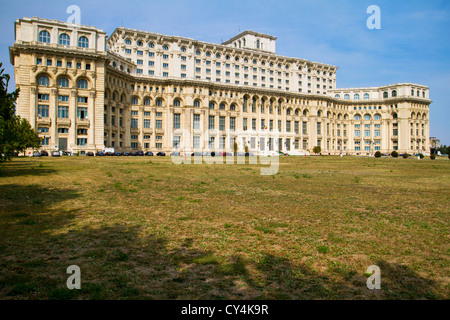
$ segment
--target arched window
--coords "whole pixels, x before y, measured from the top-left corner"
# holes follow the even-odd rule
[[[181,49],[182,52],[186,52],[186,47],[182,46]]]
[[[303,116],[307,116],[307,111],[305,109],[303,112]]]
[[[341,95],[337,94],[336,93],[335,98],[340,98],[340,96]]]
[[[116,99],[116,95],[114,91],[112,95],[112,100],[115,101]]]
[[[154,43],[152,42],[151,41],[148,45],[148,47],[153,48],[154,47]]]
[[[354,100],[359,100],[360,99],[360,95],[358,94],[354,94]]]
[[[194,107],[200,107],[200,101],[199,100],[195,100],[194,103]]]
[[[295,115],[298,116],[299,114],[299,109],[296,109],[295,111]]]
[[[50,33],[44,30],[39,33],[39,42],[46,43],[50,43]]]
[[[384,92],[383,94],[383,98],[388,98],[388,92]]]
[[[144,100],[144,104],[145,106],[149,106],[150,104],[150,99],[149,98],[145,98]]]
[[[206,54],[207,57],[210,57],[211,55],[209,51],[207,51]]]
[[[350,95],[349,94],[345,94],[344,97],[344,99],[348,100],[349,98],[350,100]]]
[[[397,92],[398,91],[394,90],[392,92],[392,97],[397,97]]]
[[[130,39],[126,39],[125,42],[126,43],[124,44],[131,45],[131,40]]]
[[[77,84],[77,88],[82,89],[87,89],[88,87],[88,83],[85,79],[81,79],[79,80],[78,80]]]
[[[79,36],[78,43],[78,47],[83,48],[89,48],[89,41],[86,36],[81,36],[80,38]]]
[[[134,97],[131,99],[131,104],[134,105],[138,105],[138,98]]]
[[[398,117],[397,113],[393,113],[392,115],[393,119],[397,119]]]
[[[259,38],[256,42],[256,48],[259,49],[260,47],[260,42]]]
[[[367,114],[364,116],[364,120],[367,121],[369,121],[371,118],[371,116]]]
[[[355,115],[354,118],[355,122],[356,121],[362,120],[361,119],[360,115]]]
[[[221,103],[219,107],[220,110],[225,110],[225,104],[223,103]]]
[[[59,44],[61,45],[65,45],[69,46],[70,44],[70,39],[69,35],[68,35],[64,33],[59,36]]]
[[[378,120],[376,121],[381,120],[381,115],[379,114],[377,114],[374,116],[374,120]]]
[[[291,109],[287,109],[286,111],[286,115],[289,115],[287,116],[291,115]]]
[[[236,105],[235,104],[231,104],[230,109],[230,111],[236,111]]]
[[[209,108],[212,109],[216,108],[215,107],[215,103],[214,102],[210,102],[209,104]]]
[[[364,100],[369,100],[369,95],[370,94],[366,93],[364,95]]]
[[[166,51],[169,50],[169,47],[166,45],[165,45],[161,48],[164,48],[162,49]]]
[[[39,77],[38,81],[38,85],[45,86],[49,86],[49,78],[47,76],[43,75]]]
[[[158,98],[155,103],[157,107],[158,106],[162,106],[162,101],[163,103],[162,99]]]
[[[322,116],[322,112],[320,110],[317,112],[317,116],[320,117]]]
[[[175,99],[173,104],[175,107],[179,107],[181,104],[179,99]]]
[[[59,79],[58,82],[58,86],[62,88],[67,88],[69,85],[69,80],[67,78],[63,77]]]
[[[137,40],[137,46],[143,46],[143,42],[139,40],[138,42]]]

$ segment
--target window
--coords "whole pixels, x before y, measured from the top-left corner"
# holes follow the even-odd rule
[[[49,106],[47,105],[38,105],[38,116],[43,117],[48,117],[49,115]]]
[[[354,120],[358,121],[362,119],[361,118],[360,115],[355,115],[354,118]]]
[[[174,101],[174,105],[175,107],[179,107],[181,104],[179,99],[175,99]]]
[[[354,100],[359,100],[360,99],[360,95],[358,94],[354,94]]]
[[[224,131],[225,129],[225,118],[224,116],[220,116],[219,119],[219,129],[220,131]]]
[[[41,31],[39,34],[39,42],[46,43],[50,43],[50,33],[46,31]]]
[[[80,103],[86,103],[88,102],[88,98],[86,97],[78,96],[77,98],[77,102]]]
[[[84,79],[80,79],[77,83],[77,88],[82,89],[87,89],[88,87],[88,82]]]
[[[371,119],[370,115],[366,114],[364,117],[365,122],[366,121],[369,121]]]
[[[180,116],[182,115],[174,113],[176,114],[173,114],[173,128],[176,129],[180,129]]]
[[[80,119],[86,119],[87,117],[87,108],[85,107],[78,107],[77,110],[77,118]]]
[[[69,47],[70,43],[70,37],[66,34],[64,33],[59,36],[59,44],[62,45],[68,45]]]
[[[150,119],[144,119],[144,128],[150,128]]]
[[[211,131],[212,130],[214,129],[215,116],[209,116],[209,120],[208,127]]]
[[[67,129],[69,128],[58,128],[57,132],[59,133],[66,134],[67,134],[69,130]]]
[[[38,100],[43,101],[48,101],[49,99],[49,95],[47,94],[38,94]]]
[[[200,129],[200,114],[194,114],[193,117],[193,129],[197,129],[196,130]]]
[[[392,97],[397,97],[397,92],[398,91],[394,90],[392,92]]]
[[[209,109],[214,109],[215,107],[215,103],[214,102],[210,102],[209,105]]]
[[[173,147],[176,151],[177,150],[180,148],[180,136],[174,136],[173,139]]]
[[[162,99],[158,98],[155,103],[156,106],[162,106]]]
[[[49,132],[49,128],[47,127],[38,127],[38,132],[41,133],[47,133]]]
[[[69,87],[69,82],[67,78],[63,77],[59,79],[58,82],[58,86],[62,88],[66,88]]]
[[[349,94],[345,94],[344,97],[344,99],[348,100],[349,98],[350,100],[350,95]]]
[[[80,36],[82,37],[79,37],[78,43],[78,47],[83,48],[89,48],[89,40],[84,36]]]
[[[58,106],[58,118],[68,118],[69,116],[69,107],[65,106]]]
[[[69,96],[65,95],[59,95],[58,97],[58,101],[63,102],[68,102],[69,100]]]
[[[44,76],[40,76],[38,80],[38,85],[47,86],[49,86],[49,78],[47,76],[43,75]]]

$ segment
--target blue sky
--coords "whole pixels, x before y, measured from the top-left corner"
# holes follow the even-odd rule
[[[239,0],[179,0],[81,1],[77,0],[63,1],[36,1],[22,0],[10,1],[0,0],[0,59],[9,74],[13,75],[13,68],[10,64],[8,47],[14,42],[14,21],[18,18],[34,16],[65,21],[70,15],[65,12],[68,6],[74,4],[81,8],[81,23],[102,29],[109,34],[117,27],[121,26],[171,35],[178,35],[215,43],[220,43],[245,30],[252,30],[277,36],[277,53],[286,56],[297,57],[338,66],[337,88],[375,86],[405,82],[429,85],[432,103],[430,107],[430,135],[440,138],[442,144],[450,145],[450,132],[448,122],[450,112],[450,0],[409,0],[405,1],[355,0]],[[381,10],[381,30],[369,30],[365,24],[369,16],[366,12],[369,5],[378,5]],[[15,87],[11,82],[10,89]]]

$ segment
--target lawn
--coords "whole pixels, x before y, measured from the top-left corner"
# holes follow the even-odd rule
[[[450,299],[449,266],[450,160],[374,158],[332,157],[281,157],[278,174],[270,176],[260,175],[261,165],[239,164],[173,164],[169,157],[100,157],[17,158],[0,166],[0,299],[325,299]],[[81,268],[81,290],[68,290],[66,268],[75,264]],[[366,269],[372,265],[380,266],[381,273],[381,290],[368,290]]]

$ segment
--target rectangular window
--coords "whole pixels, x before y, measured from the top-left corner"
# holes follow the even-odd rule
[[[317,135],[321,135],[321,124],[319,121],[317,124]]]
[[[219,119],[219,129],[220,131],[224,131],[225,129],[225,118],[224,116],[220,116]]]
[[[58,106],[58,118],[68,118],[69,116],[69,107],[65,106]]]
[[[77,145],[80,146],[86,146],[87,144],[87,138],[77,138]]]
[[[136,118],[132,118],[131,121],[131,128],[138,128],[138,119]]]
[[[49,106],[47,105],[38,105],[38,116],[43,117],[48,117],[49,115]]]
[[[151,127],[150,120],[151,119],[144,119],[144,128],[150,128]]]
[[[196,130],[200,129],[200,114],[194,114],[193,117],[193,129],[197,129]]]
[[[253,118],[252,121],[252,130],[256,131],[256,119]]]
[[[58,101],[63,102],[68,102],[69,100],[69,96],[65,95],[59,95],[58,97]]]
[[[162,120],[156,120],[155,125],[156,129],[162,129]]]
[[[194,136],[193,139],[193,148],[195,149],[199,149],[200,147],[200,136]]]
[[[162,149],[162,143],[156,143],[156,148],[158,149]]]
[[[181,114],[176,114],[176,112],[173,116],[173,129],[180,129],[180,118]]]
[[[49,132],[49,128],[47,127],[38,127],[38,133],[47,133]]]
[[[307,122],[302,122],[302,134],[307,135]]]
[[[211,130],[215,128],[214,127],[215,116],[209,116],[209,127],[207,127]]]
[[[291,132],[291,121],[286,121],[286,132]]]
[[[230,129],[231,131],[235,131],[236,125],[236,118],[234,117],[230,117]]]
[[[246,131],[248,130],[247,119],[248,118],[243,118],[243,130]]]
[[[58,128],[58,133],[67,134],[68,132],[68,128]]]
[[[180,136],[174,136],[173,139],[173,147],[176,151],[177,150],[180,148]]]

